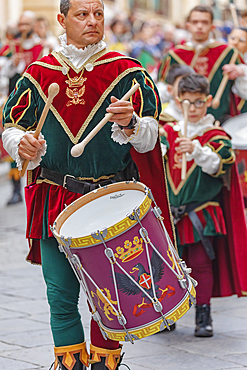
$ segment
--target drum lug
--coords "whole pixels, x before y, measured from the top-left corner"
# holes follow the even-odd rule
[[[160,326],[160,331],[163,331],[166,327],[165,322],[163,321]],[[169,319],[167,320],[166,320],[168,324],[168,327],[174,324],[175,322],[173,320]],[[168,331],[170,329],[169,327]]]
[[[166,329],[170,330],[170,328],[168,324],[168,322],[165,317],[162,311],[162,307],[163,309],[161,302],[158,300],[155,301],[153,298],[153,306],[155,311],[160,313],[163,319],[164,323],[164,325],[168,328]]]
[[[152,210],[154,214],[157,219],[161,220],[165,219],[161,216],[162,212],[161,209],[158,207],[154,207]]]
[[[99,240],[103,241],[102,240],[103,237],[103,240],[106,236],[108,232],[108,229],[106,228],[104,229],[100,230],[102,231],[97,230],[97,232],[91,233],[91,235],[94,239]]]
[[[119,315],[118,318],[119,324],[123,326],[124,327],[126,325],[127,321],[123,314]]]
[[[187,281],[184,277],[183,279],[179,279],[179,284],[182,289],[187,289]]]
[[[134,221],[134,220],[138,221],[139,220],[140,212],[140,208],[138,207],[136,207],[130,215],[129,213],[128,217],[130,218],[130,220]]]
[[[132,341],[136,340],[138,340],[141,339],[136,336],[136,335],[128,333],[127,333],[125,337],[125,342],[129,342],[129,341],[133,344],[135,343]]]
[[[139,232],[144,242],[144,243],[148,244],[150,241],[147,230],[143,227],[141,228],[140,228]]]
[[[110,260],[111,263],[115,263],[116,262],[116,258],[115,258],[113,250],[110,248],[106,248],[104,252],[105,252],[106,257]]]

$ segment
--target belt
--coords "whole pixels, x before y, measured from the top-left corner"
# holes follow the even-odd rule
[[[112,178],[95,183],[91,183],[86,181],[77,179],[73,176],[67,174],[65,176],[61,174],[43,167],[41,169],[40,177],[44,179],[50,180],[56,184],[61,186],[72,192],[81,194],[85,194],[89,192],[99,188],[99,187],[103,187],[116,182],[123,181],[133,180],[133,178],[138,180],[138,175],[136,179],[136,173],[132,171],[133,164],[130,162],[126,169],[118,173]]]
[[[175,224],[182,218],[185,213],[187,213],[189,218],[197,232],[200,238],[204,248],[208,256],[211,260],[215,259],[215,253],[211,242],[208,236],[203,235],[204,230],[203,226],[198,216],[194,210],[195,209],[200,206],[204,204],[206,202],[200,202],[202,203],[197,203],[176,207],[171,206],[171,210],[175,220]]]

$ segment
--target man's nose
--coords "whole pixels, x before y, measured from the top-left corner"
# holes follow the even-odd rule
[[[94,15],[95,14],[90,13],[88,16],[88,24],[91,25],[95,25],[96,23],[96,19]]]

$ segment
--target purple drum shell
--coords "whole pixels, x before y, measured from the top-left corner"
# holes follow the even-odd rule
[[[150,295],[150,274],[147,257],[145,243],[141,240],[139,223],[137,223],[122,234],[106,242],[106,246],[112,249],[117,261],[125,271],[144,287],[146,287]],[[130,330],[137,328],[144,327],[157,320],[161,319],[161,315],[155,311],[151,303],[138,287],[131,283],[120,268],[115,264],[113,264],[118,283],[118,292],[121,310],[127,321],[126,328]],[[105,253],[105,247],[102,243],[94,246],[79,248],[71,248],[71,252],[79,257],[83,267],[102,291],[118,310],[116,295],[113,282],[111,264]],[[188,298],[188,294],[187,290],[180,287],[178,280],[176,276],[153,250],[149,243],[148,248],[151,261],[154,266],[155,291],[163,307],[163,314],[165,315],[178,306]],[[171,267],[177,262],[168,257],[172,255],[168,247],[168,243],[163,229],[152,211],[152,206],[141,221],[143,226],[147,231],[151,242],[158,250]],[[101,317],[103,326],[111,331],[123,331],[123,327],[120,325],[115,312],[106,300],[99,292],[89,278],[85,274],[85,279],[95,305]],[[188,306],[184,313],[188,310]]]

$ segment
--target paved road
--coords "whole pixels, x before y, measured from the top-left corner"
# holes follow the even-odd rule
[[[27,244],[25,238],[25,209],[23,204],[8,207],[4,206],[11,194],[11,189],[5,173],[5,166],[0,163],[0,304],[0,370],[48,370],[53,360],[53,346],[49,323],[49,311],[45,296],[45,286],[42,278],[40,266],[34,266],[26,262]],[[133,345],[128,343],[124,345],[125,356],[124,361],[132,370],[161,370],[165,369],[174,370],[216,370],[239,369],[247,368],[247,298],[234,297],[213,299],[212,304],[214,337],[202,339],[193,337],[194,325],[194,308],[178,321],[176,330],[170,333],[164,332],[152,336],[137,342]],[[87,342],[89,337],[89,315],[87,311],[84,297],[79,301],[86,332]],[[122,366],[121,370],[127,368]]]

